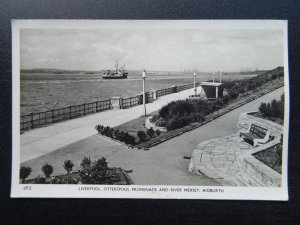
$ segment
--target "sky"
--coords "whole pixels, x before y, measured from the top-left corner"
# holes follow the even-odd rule
[[[283,66],[283,35],[282,30],[260,30],[249,29],[237,30],[215,30],[211,29],[207,30],[167,30],[158,29],[146,30],[80,30],[52,29],[22,29],[20,35],[20,51],[21,69],[46,68],[68,69],[79,70],[100,70],[113,69],[117,59],[120,64],[126,64],[126,69],[139,70],[145,69],[151,71],[179,71],[190,70],[210,72],[217,71],[244,71],[250,69],[272,69],[278,66]]]

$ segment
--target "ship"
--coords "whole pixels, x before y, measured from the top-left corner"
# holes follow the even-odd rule
[[[107,71],[103,73],[102,78],[105,79],[126,79],[128,77],[128,73],[125,69],[125,64],[119,68],[119,65],[117,60],[116,59],[116,63],[115,65],[116,69],[114,70],[107,70]]]

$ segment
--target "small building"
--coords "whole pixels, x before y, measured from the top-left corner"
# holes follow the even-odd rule
[[[211,82],[202,82],[200,85],[201,89],[201,93],[203,91],[205,96],[209,99],[215,99],[222,98],[223,96],[223,83]]]

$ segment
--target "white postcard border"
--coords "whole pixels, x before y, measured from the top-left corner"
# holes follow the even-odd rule
[[[287,33],[287,21],[279,20],[172,20],[12,20],[12,112],[13,110],[12,119],[12,166],[11,197],[16,198],[22,197],[27,198],[146,198],[169,199],[218,199],[241,200],[277,200],[288,201],[288,178],[287,174],[288,156],[289,108],[290,103],[289,90],[288,50]],[[166,29],[171,29],[257,29],[283,29],[284,33],[283,43],[284,47],[284,78],[285,106],[284,129],[282,163],[282,186],[277,188],[265,187],[257,187],[191,186],[174,186],[158,185],[154,186],[136,185],[128,185],[124,186],[112,185],[78,185],[20,184],[19,179],[20,155],[20,52],[20,29],[116,29]],[[156,191],[143,190],[134,190],[134,188],[156,189]],[[124,188],[129,190],[120,190]]]

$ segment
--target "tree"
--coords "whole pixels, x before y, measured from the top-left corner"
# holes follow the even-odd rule
[[[265,114],[267,110],[267,106],[266,103],[261,103],[261,105],[259,107],[259,111],[264,115]]]
[[[42,172],[44,173],[47,178],[51,177],[50,176],[53,172],[53,168],[51,164],[45,164],[42,168]]]
[[[149,137],[153,137],[155,133],[152,127],[149,129],[147,129],[147,134]]]
[[[80,165],[81,169],[84,171],[88,169],[90,169],[91,165],[91,161],[89,157],[84,157]]]
[[[68,175],[73,169],[74,165],[74,163],[70,160],[65,160],[64,163],[63,168],[64,166],[64,168],[67,172]]]
[[[25,180],[31,173],[32,171],[32,169],[33,168],[29,167],[22,166],[20,169],[20,178],[22,181],[23,184]]]
[[[147,137],[146,133],[143,131],[139,131],[138,130],[137,135],[140,141],[141,142],[145,141]]]

